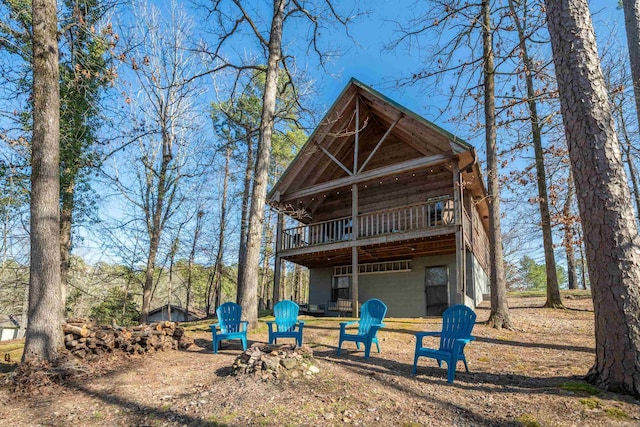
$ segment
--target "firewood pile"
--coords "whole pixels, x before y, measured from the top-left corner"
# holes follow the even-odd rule
[[[98,325],[86,319],[68,319],[63,328],[66,349],[77,358],[89,361],[97,359],[105,354],[119,351],[131,354],[141,354],[153,351],[177,349],[188,349],[193,343],[193,339],[187,337],[182,327],[177,327],[176,323],[167,321],[146,325],[141,325],[133,327],[122,327],[115,324],[110,325]]]
[[[310,377],[319,372],[313,357],[313,351],[309,348],[305,346],[299,347],[294,344],[288,345],[269,345],[260,343],[256,343],[248,349],[240,354],[235,360],[232,366],[233,375],[245,374],[246,375],[252,375],[261,380],[282,379],[292,379],[304,377]]]

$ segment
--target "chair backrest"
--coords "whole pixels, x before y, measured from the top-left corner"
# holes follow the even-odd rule
[[[362,304],[360,315],[359,328],[358,332],[360,336],[367,334],[371,326],[372,325],[382,323],[387,311],[386,305],[380,299],[371,299]]]
[[[453,349],[453,345],[456,339],[470,336],[473,328],[475,324],[476,316],[475,312],[470,308],[462,304],[458,304],[446,309],[443,314],[443,320],[440,344],[440,350],[450,351]]]
[[[231,333],[240,331],[241,318],[241,314],[242,310],[240,305],[232,302],[226,302],[218,307],[216,311],[217,316],[218,320],[222,333]]]
[[[283,300],[274,305],[274,312],[275,320],[277,327],[278,331],[282,332],[285,331],[291,331],[294,327],[297,321],[298,316],[299,312],[299,306],[295,302],[288,300]]]

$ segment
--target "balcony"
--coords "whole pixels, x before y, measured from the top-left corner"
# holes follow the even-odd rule
[[[356,235],[354,239],[353,221],[350,216],[283,229],[279,251],[286,251],[306,248],[323,247],[327,245],[346,244],[351,240],[369,240],[384,236],[390,236],[430,230],[434,230],[439,227],[446,227],[453,226],[455,222],[455,208],[453,199],[449,196],[433,198],[424,203],[371,212],[358,215]]]

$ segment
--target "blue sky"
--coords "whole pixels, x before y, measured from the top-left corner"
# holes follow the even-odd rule
[[[433,119],[432,109],[439,105],[433,105],[444,101],[426,95],[417,90],[413,90],[409,88],[400,90],[389,89],[390,82],[403,76],[420,67],[421,62],[415,51],[411,54],[404,49],[397,49],[392,52],[381,48],[394,38],[395,21],[402,22],[412,15],[413,6],[422,4],[428,7],[428,2],[375,0],[367,3],[373,12],[369,17],[365,17],[354,23],[351,27],[352,36],[358,43],[346,51],[335,66],[338,77],[327,76],[322,70],[318,70],[318,79],[321,83],[320,93],[325,103],[330,104],[335,100],[350,78],[354,77],[366,84],[370,85],[396,101],[429,119]],[[624,22],[622,10],[616,10],[617,0],[591,0],[589,5],[594,18],[599,48],[603,43],[603,39],[612,35],[619,37],[621,43],[626,43],[624,31]],[[336,33],[335,37],[343,37],[341,33]]]
[[[300,66],[306,66],[307,72],[317,83],[317,103],[326,107],[332,104],[352,76],[378,90],[395,101],[430,120],[474,145],[482,156],[484,144],[482,137],[474,138],[468,134],[463,124],[457,125],[445,121],[447,117],[436,117],[437,112],[444,104],[445,100],[416,87],[395,88],[392,82],[406,76],[420,67],[423,56],[427,56],[426,52],[401,48],[391,51],[383,48],[395,37],[394,31],[398,28],[394,22],[406,22],[419,7],[429,7],[429,2],[373,0],[363,5],[372,11],[369,16],[361,18],[350,26],[351,40],[341,31],[332,32],[329,36],[334,44],[342,47],[344,53],[325,69],[320,68],[313,59],[300,55],[297,61]],[[621,43],[625,43],[622,11],[616,10],[616,0],[600,0],[591,2],[592,13],[596,13],[595,22],[599,44],[612,34],[619,39]],[[263,8],[269,1],[261,0],[258,2],[247,2],[247,7]],[[158,0],[154,3],[164,9],[169,2]],[[304,44],[303,38],[306,32],[300,28],[300,39],[295,41]],[[198,16],[193,16],[198,25],[203,23]],[[235,44],[234,48],[242,53],[243,47]],[[79,241],[78,250],[83,245]],[[93,246],[87,241],[88,247]],[[297,29],[293,28],[294,35]]]

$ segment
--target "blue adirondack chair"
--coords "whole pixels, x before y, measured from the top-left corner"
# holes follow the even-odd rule
[[[360,320],[358,321],[340,322],[340,331],[338,351],[338,356],[341,352],[341,348],[343,341],[354,341],[358,350],[361,342],[365,347],[365,359],[369,359],[371,344],[374,342],[379,353],[380,351],[379,343],[377,337],[377,330],[385,326],[382,322],[386,313],[387,309],[386,305],[378,299],[372,299],[365,302],[361,307]],[[348,334],[346,330],[347,325],[359,323],[357,334]]]
[[[298,321],[299,306],[295,302],[288,300],[284,300],[277,303],[274,307],[274,311],[275,321],[266,321],[269,329],[269,344],[277,343],[277,338],[295,338],[298,346],[302,346],[304,321]]]
[[[416,374],[418,357],[426,357],[436,359],[441,368],[443,360],[447,363],[448,373],[448,382],[453,383],[455,375],[457,362],[461,360],[464,364],[466,371],[469,372],[467,361],[464,352],[464,346],[475,339],[471,334],[476,318],[476,314],[469,307],[462,305],[455,305],[445,310],[443,314],[443,323],[441,332],[422,332],[416,333],[416,345],[412,375]],[[421,346],[425,336],[433,336],[440,337],[440,346],[438,350]]]
[[[220,341],[224,340],[241,339],[243,350],[247,350],[247,331],[248,321],[241,321],[241,314],[242,310],[240,305],[232,302],[227,302],[218,307],[216,311],[218,320],[218,323],[209,325],[212,332],[213,342],[213,351],[217,354]]]

